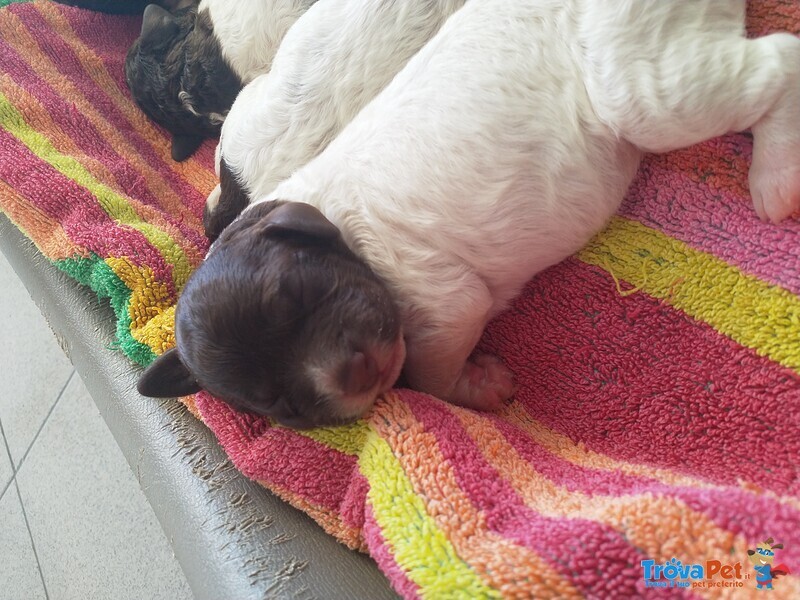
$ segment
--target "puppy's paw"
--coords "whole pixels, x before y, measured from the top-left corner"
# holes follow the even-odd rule
[[[752,127],[753,137],[753,157],[749,175],[750,190],[756,212],[761,219],[777,223],[792,215],[800,215],[800,70],[787,77],[784,93],[759,122]],[[800,58],[800,40],[791,36],[781,39],[791,53],[790,63],[795,64]]]
[[[800,164],[781,164],[774,160],[770,163],[767,157],[754,156],[749,178],[751,194],[756,212],[762,220],[769,220],[776,224],[791,215],[800,214]],[[800,154],[792,159],[800,162]]]
[[[514,392],[513,374],[498,358],[489,355],[481,354],[466,363],[449,399],[452,403],[477,410],[488,411],[494,410],[500,407],[502,403],[510,398]]]

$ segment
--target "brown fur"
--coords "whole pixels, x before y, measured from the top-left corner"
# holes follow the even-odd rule
[[[269,202],[254,206],[222,233],[219,246],[212,249],[204,264],[188,281],[177,309],[175,328],[180,353],[155,362],[140,380],[139,391],[147,396],[182,395],[204,388],[236,408],[275,418],[285,425],[299,428],[338,424],[353,419],[342,419],[342,396],[325,394],[309,371],[319,364],[336,379],[332,386],[346,391],[350,386],[352,357],[377,344],[390,346],[400,335],[399,313],[384,283],[344,244],[337,229],[313,207],[288,202],[291,213],[275,210],[288,203]]]

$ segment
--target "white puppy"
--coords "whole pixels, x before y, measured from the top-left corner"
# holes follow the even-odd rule
[[[308,10],[289,31],[279,49],[270,72],[255,79],[240,93],[227,116],[217,150],[217,171],[222,183],[209,196],[204,217],[207,235],[214,239],[253,198],[261,197],[323,150],[367,103],[375,97],[438,30],[447,18],[464,4],[464,0],[407,0],[403,2],[380,0],[322,0]]]
[[[301,427],[355,419],[394,381],[405,350],[404,373],[411,387],[473,408],[491,409],[512,393],[511,374],[490,356],[470,356],[487,322],[504,308],[534,274],[578,251],[616,212],[645,151],[665,152],[750,126],[755,138],[750,188],[759,214],[777,221],[800,208],[800,39],[783,33],[748,41],[743,32],[745,0],[696,0],[692,2],[644,2],[640,0],[487,0],[468,2],[319,156],[249,207],[221,236],[209,256],[189,281],[178,304],[176,322],[177,349],[160,358],[141,381],[142,392],[157,395],[206,388],[230,403]]]

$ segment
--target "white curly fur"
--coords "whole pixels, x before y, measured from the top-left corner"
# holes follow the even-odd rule
[[[197,14],[208,11],[216,37],[220,44],[223,56],[245,85],[257,76],[269,71],[274,57],[283,38],[297,19],[312,6],[316,0],[201,0]]]

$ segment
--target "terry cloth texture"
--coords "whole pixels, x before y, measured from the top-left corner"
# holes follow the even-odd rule
[[[622,597],[671,595],[746,597],[757,592],[747,549],[771,536],[786,547],[777,556],[793,573],[775,580],[772,598],[800,598],[800,245],[800,220],[774,226],[757,220],[746,185],[752,138],[739,133],[644,162],[619,215],[583,252],[534,278],[514,305],[491,325],[480,343],[483,350],[499,355],[514,371],[520,386],[514,402],[496,414],[478,414],[405,389],[388,393],[366,420],[348,427],[296,432],[233,411],[203,392],[183,402],[212,429],[238,469],[307,513],[347,546],[369,553],[404,597]],[[52,262],[114,305],[119,349],[142,365],[174,344],[173,317],[176,298],[207,249],[200,218],[204,198],[215,184],[212,142],[184,164],[171,161],[168,138],[133,105],[124,81],[123,56],[139,30],[139,18],[101,15],[42,1],[10,4],[0,11],[0,207]],[[660,589],[646,586],[641,561],[665,562],[675,558],[684,564],[741,563],[742,580],[711,579],[714,587]],[[758,36],[777,29],[800,33],[800,4],[794,0],[762,0],[749,6],[749,34]]]

